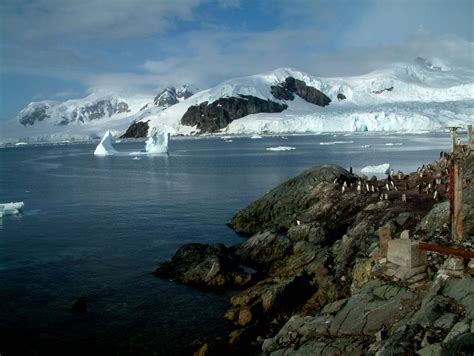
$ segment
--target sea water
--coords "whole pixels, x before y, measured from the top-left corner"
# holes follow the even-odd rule
[[[0,222],[0,339],[0,348],[18,353],[117,354],[175,354],[183,351],[190,342],[197,338],[226,335],[231,327],[222,319],[232,292],[220,294],[199,291],[152,276],[159,263],[170,259],[181,244],[192,242],[234,244],[244,241],[225,225],[236,212],[278,184],[316,165],[337,164],[358,173],[365,166],[390,163],[394,170],[408,172],[439,157],[439,153],[449,149],[449,134],[404,135],[333,134],[300,136],[275,136],[252,139],[247,137],[217,138],[177,138],[170,140],[170,155],[142,156],[138,159],[127,155],[99,157],[92,155],[96,144],[42,145],[0,149],[0,202],[25,201],[25,210],[21,215],[3,218]],[[86,297],[88,313],[74,314],[68,311],[68,305],[78,297]],[[116,144],[117,151],[136,152],[142,149],[143,141]],[[270,151],[266,149],[280,146],[295,147],[286,151]]]

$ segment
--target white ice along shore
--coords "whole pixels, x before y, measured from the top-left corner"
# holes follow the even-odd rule
[[[364,173],[375,173],[388,174],[390,170],[390,164],[386,163],[384,164],[383,164],[375,166],[367,166],[361,169],[361,172]]]
[[[10,203],[6,203],[0,204],[0,218],[1,218],[5,215],[12,215],[19,214],[20,212],[24,207],[24,202],[12,202]]]
[[[113,155],[118,153],[118,152],[113,146],[113,136],[110,130],[107,130],[99,144],[97,146],[94,152],[94,155],[104,156],[107,155]]]
[[[297,149],[295,147],[287,146],[278,146],[276,147],[272,147],[266,148],[266,150],[271,151],[289,151]]]
[[[145,151],[150,154],[164,153],[168,153],[168,145],[169,141],[170,133],[166,132],[158,132],[156,128],[153,128],[150,138],[146,142]]]

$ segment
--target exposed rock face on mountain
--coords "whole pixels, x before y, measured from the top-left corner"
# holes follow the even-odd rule
[[[264,100],[253,96],[245,95],[240,95],[237,97],[223,97],[209,104],[207,101],[200,104],[189,107],[181,119],[181,124],[191,126],[196,126],[202,132],[214,132],[227,126],[232,121],[251,114],[262,113],[269,113],[280,112],[286,109],[287,105],[274,102],[270,100]]]
[[[323,107],[330,104],[331,100],[330,98],[316,88],[308,86],[304,81],[296,79],[292,77],[287,77],[284,82],[276,86],[271,86],[271,92],[274,97],[278,99],[285,100],[294,100],[294,96],[295,94],[299,96],[308,102]]]
[[[94,120],[101,119],[107,117],[111,117],[113,114],[129,112],[130,111],[127,103],[123,102],[119,102],[115,105],[110,101],[106,100],[102,100],[93,104],[82,107],[73,111],[70,119],[64,118],[60,123],[60,125],[66,125],[70,122],[76,120],[83,123],[87,120]]]
[[[121,138],[142,138],[147,137],[147,136],[149,128],[148,120],[147,122],[139,121],[140,122],[135,122],[129,126],[125,133],[124,134],[119,137]]]
[[[102,99],[80,105],[72,105],[60,104],[55,102],[47,103],[42,102],[36,103],[32,103],[19,113],[18,118],[19,122],[25,126],[29,125],[33,126],[35,123],[54,118],[53,124],[60,126],[64,126],[74,122],[83,123],[110,117],[116,114],[121,114],[131,112],[127,102],[114,99]]]
[[[29,106],[20,112],[19,117],[19,122],[24,126],[30,125],[34,125],[37,121],[39,122],[50,117],[51,116],[47,114],[47,110],[51,107],[47,104],[42,104],[34,106],[30,106],[31,104]]]
[[[312,169],[280,185],[236,215],[230,224],[237,232],[252,236],[244,243],[222,251],[231,260],[261,272],[251,285],[231,298],[230,307],[224,317],[235,325],[227,340],[219,345],[221,351],[249,354],[262,352],[273,355],[300,354],[384,354],[436,354],[471,353],[474,349],[474,265],[445,256],[429,252],[426,265],[410,269],[396,268],[383,257],[378,228],[389,229],[394,239],[407,229],[419,240],[449,244],[451,231],[444,228],[449,212],[444,201],[449,196],[444,184],[450,179],[446,172],[450,157],[444,156],[418,172],[395,175],[390,179],[378,180],[355,176],[337,166],[325,166]],[[209,268],[204,273],[194,273],[197,262],[180,263],[176,270],[179,275],[207,275]],[[469,224],[461,247],[471,248],[474,238]],[[472,172],[474,164],[471,153],[463,161],[465,172]],[[472,207],[471,185],[466,183],[465,206]],[[203,343],[198,352],[212,355],[212,343]],[[199,248],[204,252],[199,261],[216,257],[213,251],[206,256],[208,246]],[[465,210],[465,221],[472,221],[473,213],[469,208]],[[437,197],[433,197],[433,179],[442,180],[436,187]]]
[[[154,105],[156,106],[163,107],[165,108],[173,105],[179,102],[176,95],[176,89],[173,87],[167,87],[154,98]]]

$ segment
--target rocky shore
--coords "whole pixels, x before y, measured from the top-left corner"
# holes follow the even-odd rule
[[[163,263],[155,272],[156,276],[210,291],[237,290],[230,300],[229,310],[223,316],[236,327],[226,339],[195,341],[190,352],[197,355],[228,354],[316,355],[369,354],[385,355],[400,354],[440,355],[445,354],[472,354],[474,350],[474,261],[433,252],[417,251],[417,260],[408,267],[396,264],[387,249],[387,241],[397,241],[402,237],[402,245],[417,249],[419,240],[447,247],[452,245],[449,215],[450,155],[442,153],[440,159],[409,174],[398,172],[382,180],[353,174],[338,166],[324,166],[313,168],[278,186],[236,214],[228,224],[238,233],[250,238],[242,244],[234,246],[191,244],[181,247],[171,261]],[[474,190],[470,180],[474,172],[474,155],[469,149],[460,153],[463,169],[463,212],[464,228],[462,242],[455,248],[471,251],[474,240]],[[395,245],[388,242],[388,248]]]

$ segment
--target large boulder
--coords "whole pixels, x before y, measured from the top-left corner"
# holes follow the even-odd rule
[[[228,224],[238,233],[249,236],[265,230],[286,230],[295,225],[297,220],[303,212],[320,200],[327,198],[322,194],[311,194],[312,190],[317,190],[318,185],[324,182],[332,184],[335,180],[341,183],[345,181],[350,182],[355,181],[356,177],[341,167],[333,165],[324,165],[307,170],[298,176],[287,181],[281,184],[236,214]]]
[[[231,287],[243,287],[249,284],[253,277],[251,273],[244,272],[237,262],[229,257],[227,249],[223,244],[210,245],[195,243],[190,243],[179,248],[172,260],[161,264],[154,273],[157,277],[167,278],[172,281],[200,288],[220,290]]]

